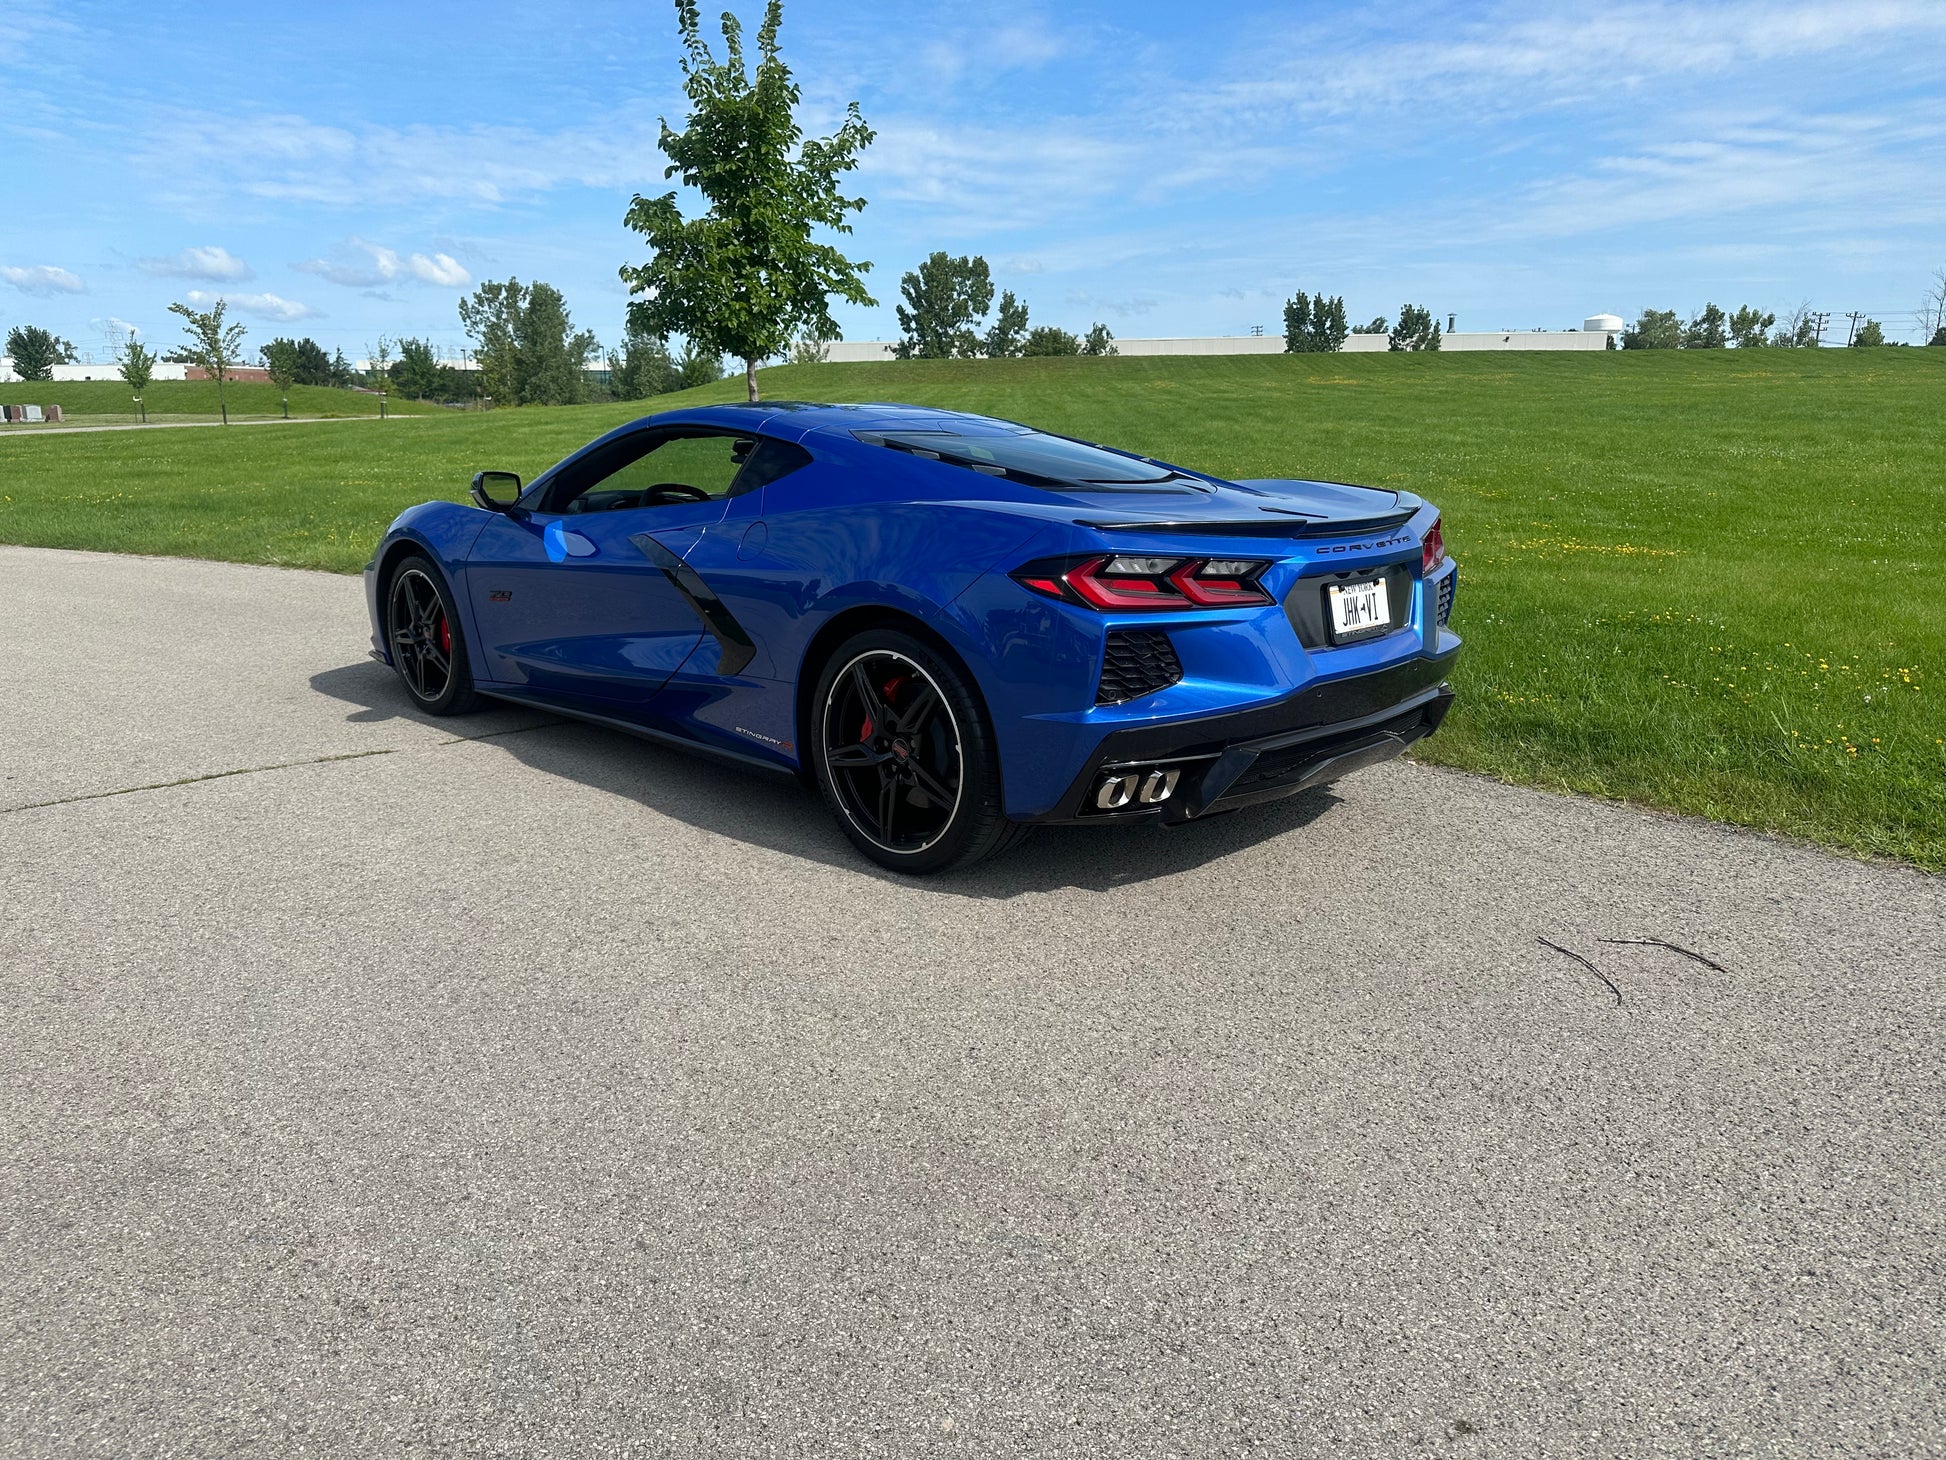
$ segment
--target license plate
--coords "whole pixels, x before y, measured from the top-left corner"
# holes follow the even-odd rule
[[[1389,627],[1390,619],[1386,581],[1380,578],[1365,582],[1328,585],[1328,592],[1334,637],[1341,639],[1362,636]]]

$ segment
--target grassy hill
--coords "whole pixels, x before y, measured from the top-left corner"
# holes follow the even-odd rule
[[[0,402],[15,404],[60,405],[67,417],[79,424],[123,423],[134,419],[130,390],[121,381],[45,382],[0,384]],[[219,407],[216,383],[209,381],[156,381],[143,394],[150,420],[217,419]],[[361,391],[297,385],[290,392],[291,415],[329,418],[378,414],[378,396]],[[231,419],[282,416],[282,395],[273,384],[254,382],[231,382],[225,387]],[[440,407],[387,397],[387,414],[428,414]],[[38,428],[0,426],[0,430],[30,431]]]
[[[1304,475],[1408,488],[1439,502],[1462,574],[1456,625],[1469,644],[1459,672],[1460,706],[1422,756],[1514,780],[1663,805],[1946,868],[1946,612],[1938,585],[1946,551],[1946,475],[1940,471],[1939,418],[1946,395],[1946,350],[1893,350],[913,362],[778,368],[760,377],[770,398],[916,401],[1003,415],[1233,476]],[[653,402],[254,431],[0,439],[0,540],[355,569],[399,507],[433,496],[461,497],[471,472],[489,466],[532,474],[605,428],[655,407],[740,397],[739,381]]]

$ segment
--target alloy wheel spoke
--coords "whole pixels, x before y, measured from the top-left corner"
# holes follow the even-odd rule
[[[862,662],[853,665],[851,670],[855,691],[866,714],[875,726],[889,728],[890,715],[865,670]]]
[[[880,790],[878,813],[881,833],[889,841],[894,837],[893,824],[898,797],[902,788],[896,776],[888,772],[882,775]]]
[[[923,765],[913,760],[908,767],[915,777],[921,790],[942,807],[950,807],[956,799],[956,791]]]
[[[940,703],[938,692],[930,683],[923,681],[911,704],[897,715],[897,729],[908,738],[916,737],[938,708]]]
[[[864,742],[832,748],[828,753],[827,762],[835,768],[848,769],[859,769],[882,764],[890,758],[887,752],[879,751]]]

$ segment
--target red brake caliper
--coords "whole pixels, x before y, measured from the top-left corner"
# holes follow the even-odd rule
[[[904,682],[904,676],[897,676],[880,687],[886,704],[890,706],[896,688]],[[868,712],[862,725],[859,739],[861,743],[869,742],[875,728],[875,722]]]
[[[439,623],[438,634],[442,652],[450,654],[451,650],[451,635],[449,622],[443,614]]]

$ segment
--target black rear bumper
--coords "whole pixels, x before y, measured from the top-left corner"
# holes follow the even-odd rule
[[[1379,671],[1313,686],[1274,704],[1202,719],[1120,731],[1107,736],[1052,812],[1034,819],[1041,824],[1103,824],[1147,816],[1173,825],[1197,817],[1281,798],[1398,754],[1439,727],[1455,696],[1443,679],[1459,653],[1456,649],[1446,655],[1417,657]],[[1182,772],[1173,793],[1161,804],[1106,811],[1096,808],[1094,792],[1108,774],[1172,764]]]

